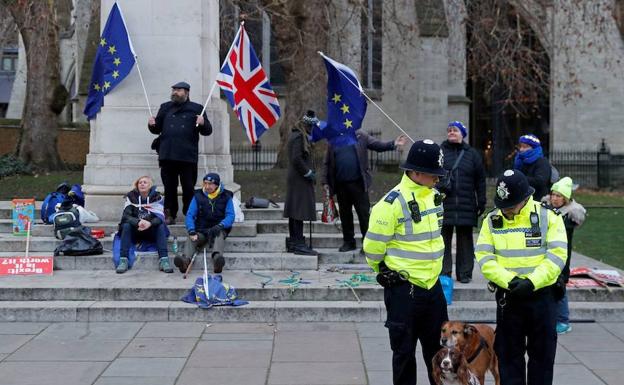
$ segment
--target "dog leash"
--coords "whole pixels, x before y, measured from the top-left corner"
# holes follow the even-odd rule
[[[480,335],[480,340],[479,345],[477,349],[471,356],[467,358],[467,363],[470,364],[475,360],[483,349],[489,349],[489,346],[486,340],[481,336]]]

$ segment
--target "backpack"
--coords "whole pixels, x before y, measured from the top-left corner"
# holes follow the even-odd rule
[[[45,198],[42,205],[40,214],[42,221],[46,224],[52,224],[52,215],[56,213],[56,205],[62,203],[65,199],[71,188],[68,183],[64,182],[57,186],[56,191],[49,193]]]
[[[73,184],[75,185],[72,185],[70,191],[68,192],[68,196],[72,198],[73,202],[74,203],[80,206],[84,207],[85,203],[85,199],[84,194],[82,190],[81,185],[77,184]]]
[[[75,255],[94,255],[103,254],[103,248],[101,242],[90,235],[90,228],[83,226],[81,226],[68,232],[63,241],[54,251],[54,256],[62,255],[66,255],[70,256]]]
[[[60,211],[52,216],[53,220],[54,228],[54,234],[57,239],[61,240],[65,239],[66,235],[72,231],[80,227],[81,225],[79,218],[79,213],[77,209],[72,207],[72,209],[65,211]]]

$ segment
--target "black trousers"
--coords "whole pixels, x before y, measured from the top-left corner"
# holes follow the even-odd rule
[[[498,357],[501,385],[551,385],[553,380],[553,369],[555,358],[557,342],[556,323],[557,307],[552,288],[548,287],[534,292],[528,299],[514,301],[508,300],[505,306],[501,307],[500,300],[503,295],[503,291],[499,290],[496,295],[497,303],[497,325],[494,348]],[[525,362],[525,353],[528,353],[528,367]]]
[[[473,226],[456,226],[444,225],[441,231],[445,246],[443,262],[442,274],[452,276],[452,242],[453,230],[455,227],[457,240],[456,247],[456,277],[458,281],[464,278],[472,279],[472,274],[474,266],[474,259]]]
[[[303,228],[303,221],[290,218],[289,218],[288,222],[289,230],[289,236],[291,241],[296,243],[300,243],[304,241]]]
[[[421,343],[423,357],[427,367],[430,385],[435,385],[432,375],[432,358],[442,346],[439,345],[441,325],[448,320],[447,307],[440,282],[439,281],[429,290],[424,289],[407,283],[399,286],[384,289],[384,300],[387,312],[387,320],[385,326],[388,328],[391,348],[393,352],[392,364],[393,368],[393,385],[416,385],[416,362],[415,353],[418,339]]]
[[[177,194],[178,182],[181,184],[183,193],[182,197],[183,205],[182,212],[185,216],[193,196],[198,172],[197,163],[167,160],[163,160],[159,162],[161,171],[161,176],[164,186],[164,192],[165,196],[164,209],[169,211],[170,215],[175,218],[178,210],[178,203]]]
[[[370,203],[368,194],[364,189],[364,182],[359,178],[357,181],[345,182],[336,182],[335,186],[335,190],[339,207],[339,214],[341,221],[344,242],[355,242],[354,237],[354,226],[352,208],[354,207],[358,217],[361,234],[364,237],[368,229],[370,210]]]

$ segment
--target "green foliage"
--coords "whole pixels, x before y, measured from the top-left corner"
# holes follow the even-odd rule
[[[590,208],[587,213],[587,217],[585,223],[576,229],[573,236],[573,247],[574,251],[619,268],[624,270],[624,252],[621,246],[621,224],[624,218],[624,208]]]
[[[31,174],[32,172],[31,167],[27,164],[12,155],[5,155],[0,157],[0,179],[8,176],[17,175]]]

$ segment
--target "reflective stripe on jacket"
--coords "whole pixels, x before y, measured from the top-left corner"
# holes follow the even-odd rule
[[[443,210],[441,205],[437,206],[434,203],[435,190],[417,184],[404,175],[400,183],[372,208],[369,224],[369,228],[364,239],[364,249],[368,263],[375,271],[379,271],[379,263],[383,260],[388,268],[395,271],[406,271],[409,275],[409,281],[415,285],[428,289],[434,286],[442,269],[444,246],[440,231]],[[413,200],[417,201],[421,219],[420,223],[413,221],[408,203]],[[397,195],[395,199],[391,200],[392,194]]]
[[[488,214],[484,220],[475,249],[475,255],[484,276],[502,288],[507,288],[510,281],[516,276],[530,279],[536,290],[554,284],[566,263],[567,255],[567,236],[562,218],[556,213],[549,209],[542,206],[530,198],[519,214],[509,221],[498,209]],[[531,226],[530,217],[531,211],[539,214],[539,234],[534,233]],[[493,216],[500,216],[502,220],[502,227],[494,229]]]

